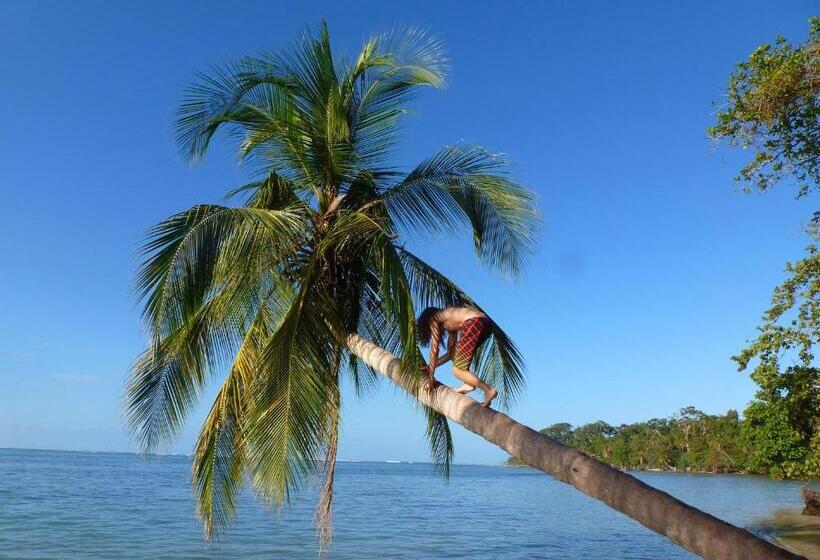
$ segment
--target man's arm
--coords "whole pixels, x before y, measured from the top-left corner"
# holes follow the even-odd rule
[[[433,377],[435,370],[439,364],[439,357],[438,355],[440,343],[441,331],[440,325],[434,321],[431,326],[430,355],[429,359],[428,372],[431,377]]]
[[[457,332],[452,332],[448,332],[448,337],[447,352],[443,355],[437,358],[437,365],[441,365],[452,359],[453,357],[457,341]]]

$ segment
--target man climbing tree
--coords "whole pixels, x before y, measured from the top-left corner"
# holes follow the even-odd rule
[[[488,407],[497,396],[497,390],[483,381],[469,368],[477,350],[490,335],[492,322],[487,315],[477,309],[469,307],[451,307],[444,309],[429,307],[423,311],[418,320],[418,331],[421,342],[425,345],[430,344],[430,355],[429,364],[424,369],[429,376],[429,387],[435,387],[435,371],[438,366],[452,359],[454,375],[464,383],[455,391],[465,395],[479,387],[484,393],[484,400],[481,406]],[[448,351],[444,356],[438,356],[441,337],[445,331],[448,336]]]

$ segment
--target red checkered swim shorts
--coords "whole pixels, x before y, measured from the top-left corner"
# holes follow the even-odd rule
[[[463,323],[455,350],[453,361],[453,366],[464,370],[468,369],[478,347],[488,338],[491,333],[491,320],[485,316],[479,316],[468,319]]]

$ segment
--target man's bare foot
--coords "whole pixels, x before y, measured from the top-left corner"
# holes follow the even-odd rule
[[[465,394],[465,395],[473,391],[476,387],[469,385],[465,383],[466,384],[463,384],[459,387],[453,390],[456,392],[461,394]]]
[[[490,387],[488,391],[485,391],[485,398],[481,406],[485,407],[489,407],[497,395],[497,389]]]

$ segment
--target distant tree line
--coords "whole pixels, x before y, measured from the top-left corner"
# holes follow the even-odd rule
[[[723,415],[709,415],[691,406],[668,418],[657,418],[642,422],[613,426],[603,421],[599,421],[575,427],[568,423],[556,423],[540,431],[546,435],[562,443],[575,447],[597,459],[626,470],[654,470],[715,473],[740,472],[772,475],[777,478],[789,477],[810,478],[820,475],[816,465],[812,469],[809,457],[810,447],[804,449],[801,457],[799,449],[791,449],[793,459],[803,459],[799,463],[803,468],[788,467],[776,451],[774,456],[768,455],[773,449],[758,447],[762,436],[757,431],[759,424],[742,420],[734,409]],[[523,464],[512,456],[506,464],[517,466]]]

